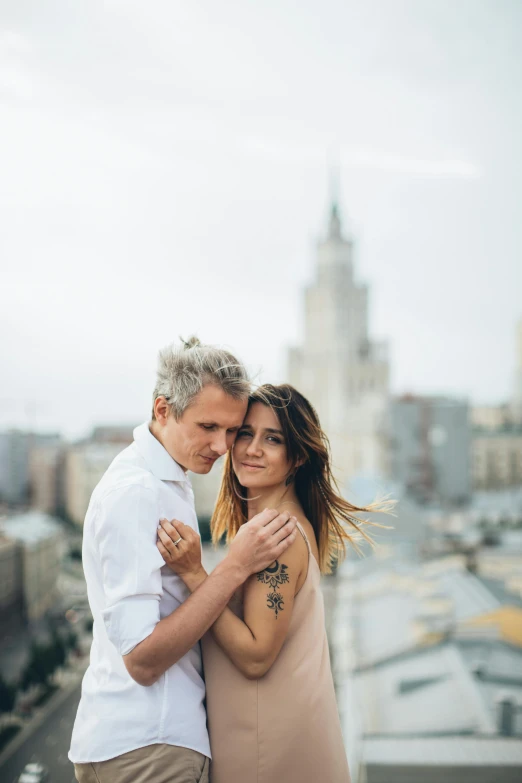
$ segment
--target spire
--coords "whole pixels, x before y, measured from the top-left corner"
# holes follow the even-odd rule
[[[329,239],[337,239],[341,238],[341,224],[338,205],[336,201],[332,201],[330,213],[328,236]]]
[[[330,182],[329,191],[330,189],[330,200],[331,202],[328,235],[328,239],[337,239],[341,238],[341,223],[339,206],[340,194],[340,165],[338,160],[330,165],[330,172],[329,176]]]

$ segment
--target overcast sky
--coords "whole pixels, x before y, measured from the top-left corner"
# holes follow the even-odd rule
[[[61,429],[72,436],[99,422],[142,421],[148,413],[158,348],[183,334],[231,346],[266,380],[284,380],[286,347],[301,338],[303,286],[314,277],[314,242],[325,230],[328,201],[328,158],[340,157],[343,224],[356,238],[356,277],[371,284],[371,332],[391,345],[393,391],[441,392],[468,396],[476,402],[497,402],[509,397],[514,367],[514,327],[522,312],[522,3],[518,0],[343,0],[189,0],[32,0],[0,0],[0,326],[0,424]]]

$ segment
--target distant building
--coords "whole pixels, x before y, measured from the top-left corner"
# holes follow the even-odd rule
[[[38,438],[30,448],[28,459],[29,493],[29,504],[31,508],[51,515],[63,512],[63,477],[65,450],[65,445],[57,435],[54,439],[49,438],[46,442]]]
[[[465,504],[469,499],[471,491],[470,476],[470,434],[468,404],[465,400],[442,397],[404,395],[392,401],[390,413],[390,462],[392,478],[403,485],[408,493],[419,502],[436,504],[444,506],[457,506]]]
[[[342,235],[338,204],[333,202],[326,239],[318,243],[315,281],[304,291],[305,325],[303,343],[289,351],[287,376],[290,383],[305,395],[317,409],[323,428],[331,441],[334,467],[343,484],[354,474],[380,476],[387,473],[386,415],[388,403],[389,365],[386,345],[371,340],[369,332],[368,303],[368,287],[355,280],[353,240]]]
[[[512,411],[508,404],[492,405],[473,406],[470,411],[470,420],[473,430],[488,432],[493,432],[510,428],[513,422]]]
[[[15,594],[19,588],[16,583],[17,573],[21,575],[21,593],[24,619],[30,623],[39,619],[53,606],[57,598],[57,580],[60,568],[63,534],[60,524],[49,516],[38,512],[28,512],[7,518],[0,525],[0,531],[5,539],[18,548],[18,554],[14,556],[14,549],[10,551],[9,567],[15,576],[9,579]]]
[[[60,442],[60,436],[56,434],[45,434],[13,430],[0,432],[0,501],[11,507],[22,507],[30,504],[31,498],[33,477],[31,467],[32,454],[41,450],[54,449]],[[44,478],[43,476],[37,491],[39,496],[43,489],[42,483]],[[43,468],[47,475],[47,469],[42,465]]]
[[[95,427],[89,438],[69,446],[66,451],[64,459],[63,478],[64,507],[66,517],[76,525],[83,526],[85,515],[94,489],[115,457],[129,445],[133,442],[133,427],[125,425]]]
[[[89,441],[76,444],[68,448],[65,457],[64,493],[65,497],[65,511],[67,518],[79,527],[83,526],[86,513],[92,493],[113,460],[128,444],[124,443],[98,442]]]
[[[496,430],[474,430],[472,440],[472,468],[473,486],[475,490],[502,490],[500,489],[522,487],[522,426],[514,425],[509,429],[505,428]]]
[[[23,582],[21,550],[17,542],[3,534],[0,527],[0,637],[3,630],[11,621],[12,617],[19,617],[23,610]]]
[[[30,441],[31,437],[29,433],[14,429],[4,432],[0,432],[0,501],[12,507],[25,504],[28,499],[29,483],[28,466]]]

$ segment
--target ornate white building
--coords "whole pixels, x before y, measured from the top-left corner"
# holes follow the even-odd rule
[[[317,409],[323,428],[330,439],[337,477],[343,484],[354,475],[380,477],[388,474],[387,455],[387,418],[389,398],[389,365],[386,345],[370,340],[368,324],[368,287],[355,281],[353,256],[354,246],[352,238],[343,237],[338,205],[332,202],[327,237],[318,243],[315,281],[304,292],[305,324],[303,345],[289,349],[288,376],[290,383],[307,396]]]

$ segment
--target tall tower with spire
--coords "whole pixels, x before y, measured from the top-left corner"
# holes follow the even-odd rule
[[[370,340],[368,324],[368,287],[356,281],[354,271],[354,242],[351,236],[343,233],[337,192],[333,193],[326,237],[318,242],[315,280],[304,292],[305,325],[302,345],[290,349],[288,359],[288,378],[317,408],[323,427],[331,441],[334,465],[337,476],[343,484],[354,475],[380,477],[387,474],[387,440],[385,434],[389,395],[389,366],[386,346]]]

